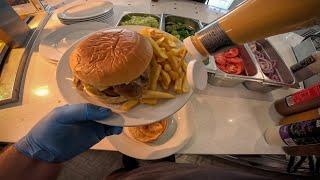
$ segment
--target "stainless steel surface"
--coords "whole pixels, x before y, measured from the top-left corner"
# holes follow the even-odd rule
[[[235,78],[227,77],[221,74],[217,74],[208,72],[208,83],[214,86],[228,87],[232,87],[237,85],[243,82],[244,82],[244,80],[240,78]]]
[[[244,84],[243,85],[248,89],[253,91],[257,91],[263,93],[267,93],[273,90],[281,88],[281,86],[279,86],[275,85],[262,82],[246,81],[242,83]]]
[[[5,1],[0,1],[0,40],[4,41],[7,44],[12,47],[22,47],[28,35],[30,30],[26,23],[22,21],[18,15],[9,4]]]
[[[175,15],[167,14],[162,14],[161,17],[162,21],[160,25],[160,29],[164,31],[166,31],[165,28],[166,25],[165,25],[167,21],[181,21],[186,24],[189,25],[195,29],[195,33],[196,32],[203,28],[202,24],[199,20],[185,17]]]
[[[33,48],[38,36],[49,19],[52,14],[39,13],[30,21],[29,26],[36,27],[27,39],[27,43],[23,47],[19,48],[15,48],[11,49],[4,62],[4,65],[0,75],[0,106],[2,105],[19,101],[19,100],[22,95],[19,90],[23,89],[25,71],[26,73],[25,69],[31,56]]]
[[[246,75],[240,75],[230,74],[226,73],[218,68],[215,62],[215,60],[213,56],[209,56],[209,59],[211,66],[206,66],[211,78],[208,79],[208,83],[212,85],[218,86],[229,87],[235,86],[243,82],[248,81],[262,82],[263,80],[263,76],[261,72],[258,68],[259,68],[257,63],[253,59],[253,54],[248,51],[248,46],[246,45],[241,45],[243,46],[238,46],[240,55],[244,61]],[[218,51],[217,52],[225,50],[225,48]]]
[[[270,83],[275,85],[284,86],[291,86],[295,84],[295,80],[292,72],[291,71],[284,62],[280,55],[279,54],[273,46],[266,40],[260,40],[256,42],[259,42],[264,48],[264,49],[271,59],[276,60],[276,66],[275,68],[282,81],[283,82],[278,82],[271,79],[269,77],[262,73],[264,77],[264,82]],[[261,72],[262,72],[260,66],[258,66]],[[255,61],[257,61],[255,58],[254,56]]]
[[[271,79],[266,75],[261,70],[260,66],[258,66],[258,70],[262,73],[263,77],[263,82],[245,82],[243,83],[246,88],[250,90],[257,91],[265,93],[283,87],[290,87],[294,86],[295,82],[296,82],[293,74],[289,68],[288,68],[279,54],[267,40],[258,40],[257,42],[261,44],[266,52],[270,58],[271,59],[276,60],[276,66],[275,68],[278,75],[280,76],[281,82],[278,82]],[[254,56],[254,61],[258,62],[256,58]],[[247,50],[252,53],[251,48]]]
[[[296,46],[292,48],[294,53],[296,57],[298,62],[303,60],[308,57],[312,54],[316,52],[317,50],[315,42],[316,44],[316,42],[311,39],[313,38],[309,38],[303,41],[299,44]]]
[[[116,22],[116,26],[121,26],[121,23],[127,19],[131,16],[140,16],[144,17],[149,16],[155,17],[158,20],[159,24],[159,28],[160,30],[161,22],[161,15],[157,14],[141,13],[137,13],[125,12],[119,19],[117,23]]]

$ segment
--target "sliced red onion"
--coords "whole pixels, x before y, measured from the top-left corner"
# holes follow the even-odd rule
[[[273,59],[271,59],[270,62],[271,62],[273,67],[276,67],[277,63],[277,61]]]
[[[272,59],[269,59],[263,52],[259,51],[264,48],[263,47],[261,43],[256,42],[254,43],[250,43],[249,46],[251,49],[253,53],[258,61],[262,71],[271,79],[275,81],[281,82],[279,81],[281,81],[278,75],[276,74],[275,73],[275,68],[277,64],[277,61]]]
[[[270,80],[271,79],[275,81],[280,82],[280,79],[278,75],[277,74],[273,74],[270,76]]]
[[[258,51],[257,52],[256,50],[255,55],[257,59],[261,58],[265,58],[264,54]]]
[[[263,58],[259,58],[261,59],[258,59],[258,61],[260,65],[262,71],[267,74],[270,74],[274,72],[274,69],[271,62]]]

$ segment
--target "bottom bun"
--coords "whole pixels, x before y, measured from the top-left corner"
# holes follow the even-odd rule
[[[94,97],[107,104],[119,104],[127,101],[128,99],[126,97],[122,96],[113,97],[102,94],[94,93],[90,91],[89,91],[84,87],[83,89],[85,93],[91,97]]]

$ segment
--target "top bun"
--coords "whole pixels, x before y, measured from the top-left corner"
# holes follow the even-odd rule
[[[125,29],[109,29],[104,31],[100,31],[91,35],[78,44],[78,45],[73,51],[70,56],[70,66],[74,75],[82,81],[99,89],[102,90],[108,87],[131,82],[140,76],[148,67],[153,54],[153,50],[151,44],[147,39],[136,32]]]

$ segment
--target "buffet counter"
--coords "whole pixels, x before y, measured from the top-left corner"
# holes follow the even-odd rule
[[[272,105],[275,100],[283,97],[296,91],[295,89],[280,89],[264,94],[248,90],[241,84],[233,88],[217,87],[209,85],[205,90],[196,92],[191,99],[181,110],[189,118],[193,121],[194,129],[194,133],[191,140],[188,145],[178,152],[182,154],[282,154],[284,153],[280,147],[275,147],[267,145],[263,137],[263,134],[266,128],[276,125],[280,117],[274,110]],[[45,58],[40,56],[38,52],[38,45],[36,44],[33,51],[26,74],[23,90],[23,97],[21,102],[0,107],[0,142],[15,142],[27,133],[34,124],[55,107],[60,106],[66,103],[57,88],[55,76],[56,64],[53,64]],[[162,0],[156,3],[146,0],[132,1],[133,0],[120,1],[112,0],[114,7],[113,25],[117,22],[124,12],[143,12],[156,14],[165,13],[188,17],[198,19],[202,22],[209,23],[223,14],[223,12],[200,3],[187,1],[166,1]],[[290,47],[286,41],[286,35],[278,35],[268,39],[284,60],[288,67],[296,62]],[[56,13],[61,9],[58,9],[51,17],[45,28],[39,38],[38,42],[49,33],[60,27],[65,26],[59,22]],[[117,150],[105,139],[93,147],[93,149],[108,150]]]

